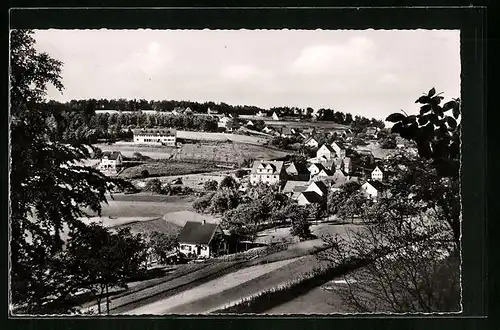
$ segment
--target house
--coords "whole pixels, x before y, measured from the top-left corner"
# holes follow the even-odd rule
[[[297,199],[299,195],[307,189],[309,185],[308,182],[304,181],[300,181],[288,180],[285,185],[281,191],[284,194],[289,197],[293,199]]]
[[[113,176],[117,175],[120,168],[123,162],[123,158],[121,152],[116,151],[110,152],[112,151],[106,151],[102,153],[100,162],[98,167],[101,172],[106,175]]]
[[[326,196],[328,192],[328,188],[326,184],[324,182],[320,181],[312,181],[305,191],[308,192],[314,192],[316,193],[320,196],[326,198]]]
[[[379,181],[367,181],[361,186],[360,191],[368,198],[372,199],[376,199],[385,195],[387,188],[384,184]]]
[[[323,170],[325,169],[322,164],[318,163],[313,163],[308,167],[308,171],[309,171],[311,177],[313,177],[319,173]]]
[[[250,181],[253,186],[259,183],[270,184],[279,184],[286,180],[286,173],[284,169],[284,161],[266,161],[263,160],[259,161],[255,161],[253,164],[250,176]]]
[[[262,132],[269,134],[271,134],[275,131],[274,130],[273,128],[269,126],[265,126],[262,130]]]
[[[323,168],[319,173],[315,175],[313,179],[316,181],[325,179],[333,176],[333,174],[330,170]]]
[[[318,141],[314,137],[310,136],[304,142],[305,145],[311,148],[317,148],[319,145]]]
[[[200,222],[194,221],[187,221],[186,223],[180,232],[178,238],[180,252],[188,257],[203,258],[207,258],[224,253],[228,248],[224,233],[218,224],[214,223],[207,223],[205,219]]]
[[[315,132],[315,128],[313,127],[309,128],[307,128],[302,130],[302,133],[307,137],[312,136]]]
[[[236,120],[229,116],[223,116],[219,119],[218,124],[218,128],[222,128],[230,132],[235,130],[239,128],[239,125]]]
[[[286,167],[285,171],[289,180],[302,181],[309,181],[310,175],[306,167],[295,163],[291,163],[290,165]]]
[[[373,127],[368,127],[366,130],[366,135],[371,138],[377,138],[378,130],[377,128]]]
[[[337,157],[341,158],[342,159],[346,157],[346,150],[344,144],[339,141],[335,141],[333,142],[332,142],[331,146],[335,152]]]
[[[95,114],[106,114],[106,113],[111,115],[112,114],[119,114],[119,110],[109,109],[98,109],[100,110],[95,110]]]
[[[172,115],[179,115],[183,114],[184,110],[184,108],[180,107],[176,107],[169,113]]]
[[[384,178],[384,174],[380,167],[378,166],[376,166],[374,170],[371,173],[371,179],[375,181],[379,181],[382,182]]]
[[[245,125],[245,126],[252,127],[254,126],[254,124],[250,119]]]
[[[303,206],[313,204],[320,204],[324,203],[324,199],[317,193],[314,191],[305,191],[301,193],[300,193],[298,197],[297,198],[297,204]]]
[[[167,145],[168,146],[176,146],[176,136],[177,132],[175,129],[167,128],[163,128],[161,129],[137,129],[133,130],[134,139],[134,143],[139,144]]]
[[[257,112],[256,116],[259,117],[265,117],[266,115],[266,114],[259,110],[259,112]]]
[[[334,183],[335,186],[340,187],[340,186],[349,182],[359,182],[359,178],[355,176],[351,176],[341,170],[336,170],[333,174],[332,176]]]
[[[276,120],[280,120],[280,119],[277,113],[275,112],[273,112],[272,117],[272,119],[278,121]]]
[[[291,138],[292,137],[295,135],[295,129],[288,127],[285,127],[281,128],[281,137]]]
[[[156,110],[139,110],[139,113],[146,115],[154,115],[158,113]]]
[[[349,157],[345,157],[343,160],[343,170],[348,174],[352,173],[354,170],[354,166],[351,158]]]
[[[324,144],[317,150],[316,155],[316,157],[319,159],[330,160],[333,158],[336,153],[334,149],[330,146],[326,144]]]
[[[219,114],[219,112],[215,110],[211,110],[209,107],[207,110],[207,114],[210,115],[215,115]]]

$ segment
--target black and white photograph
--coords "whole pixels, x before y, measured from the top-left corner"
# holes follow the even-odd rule
[[[405,30],[189,29],[53,29],[10,29],[10,48],[9,289],[9,310],[13,316],[62,316],[217,315],[410,314],[459,313],[463,310],[461,272],[461,79],[460,30],[421,29]]]

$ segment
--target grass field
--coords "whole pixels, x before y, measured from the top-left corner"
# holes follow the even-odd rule
[[[120,172],[119,177],[128,179],[141,178],[144,170],[148,171],[149,176],[174,176],[197,173],[220,171],[220,169],[213,164],[198,162],[172,161],[151,161],[143,164],[127,168]]]
[[[127,227],[129,227],[132,233],[137,234],[137,233],[146,234],[154,232],[159,232],[176,235],[177,235],[183,227],[179,226],[172,222],[164,220],[165,219],[161,218],[147,221],[140,221],[132,223],[122,225],[113,227],[116,229]]]
[[[204,214],[199,214],[195,212],[188,210],[173,212],[166,213],[163,217],[163,219],[180,227],[184,226],[187,221],[193,221],[200,222],[205,219],[207,223],[219,223],[220,219],[212,217],[212,216]]]
[[[180,161],[185,160],[203,160],[207,162],[226,163],[242,163],[246,158],[257,159],[273,159],[285,157],[290,153],[258,145],[241,143],[221,142],[202,142],[194,144],[182,144],[179,148],[167,147],[160,147],[140,146],[129,144],[96,145],[104,151],[120,151],[125,157],[132,157],[136,151],[152,159],[167,159]]]
[[[184,139],[206,141],[230,141],[239,143],[252,144],[262,144],[268,141],[268,137],[264,136],[251,136],[235,134],[227,133],[196,132],[194,131],[177,131],[177,138]]]

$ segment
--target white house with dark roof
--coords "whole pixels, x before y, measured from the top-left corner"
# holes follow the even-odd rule
[[[253,186],[259,183],[270,184],[279,184],[286,180],[286,174],[283,161],[270,161],[260,160],[253,163],[252,169],[250,175],[250,182]]]
[[[281,191],[281,193],[282,193],[289,197],[293,199],[297,199],[299,195],[307,189],[309,185],[309,183],[305,181],[298,181],[288,180],[285,185]]]
[[[123,162],[123,158],[121,152],[117,151],[106,151],[102,153],[100,162],[98,168],[102,173],[106,175],[113,176],[117,175],[120,168]]]
[[[297,199],[297,204],[303,206],[313,204],[317,204],[321,205],[323,202],[323,198],[317,193],[313,191],[305,191],[301,193],[300,194]]]
[[[334,151],[335,151],[336,157],[338,157],[342,159],[346,157],[346,151],[345,147],[342,142],[336,141],[335,141],[331,143],[331,146]]]
[[[360,187],[360,191],[368,198],[375,200],[380,197],[384,196],[386,194],[387,186],[382,183],[383,182],[377,181],[367,181]]]
[[[375,181],[383,181],[384,177],[384,174],[382,170],[379,166],[376,166],[374,170],[371,173],[371,179]]]
[[[214,255],[226,252],[228,248],[224,232],[217,223],[207,223],[204,219],[200,222],[194,221],[187,221],[178,236],[179,248],[180,252],[188,257],[201,258],[209,258]]]
[[[176,137],[177,133],[176,129],[166,128],[160,129],[137,129],[133,130],[134,138],[134,143],[139,144],[150,144],[157,145],[176,146]]]
[[[317,140],[317,139],[312,136],[309,136],[304,142],[305,145],[311,148],[316,148],[320,145],[319,144]]]
[[[309,173],[311,178],[318,174],[319,173],[323,170],[325,169],[323,165],[319,163],[312,163],[308,168]]]
[[[316,158],[326,160],[330,160],[334,157],[336,153],[334,149],[330,146],[326,144],[324,144],[317,150],[316,154]]]
[[[324,182],[320,181],[312,181],[309,185],[305,191],[309,192],[310,191],[316,192],[319,196],[326,198],[326,196],[328,192],[328,188],[326,184]]]

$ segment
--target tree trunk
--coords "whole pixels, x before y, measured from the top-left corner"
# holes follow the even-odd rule
[[[109,315],[109,299],[108,284],[106,284],[106,303],[107,315]]]

